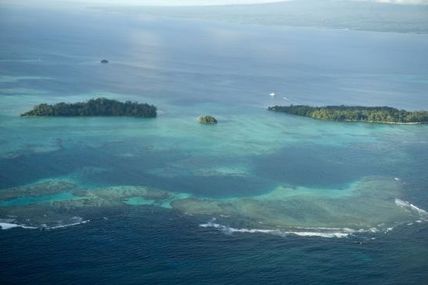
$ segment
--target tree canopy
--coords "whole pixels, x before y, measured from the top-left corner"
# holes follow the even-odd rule
[[[149,117],[157,117],[157,110],[155,106],[144,103],[140,103],[128,101],[124,102],[103,98],[95,98],[97,99],[92,99],[86,102],[70,103],[65,103],[63,102],[51,105],[45,103],[36,106],[31,110],[25,113],[21,114],[21,116],[116,116]]]
[[[374,107],[352,106],[334,106],[316,107],[304,105],[291,105],[289,106],[276,106],[268,107],[268,111],[282,112],[290,114],[308,117],[321,120],[344,121],[355,121],[381,123],[428,123],[428,111],[412,111],[401,110],[390,107]]]

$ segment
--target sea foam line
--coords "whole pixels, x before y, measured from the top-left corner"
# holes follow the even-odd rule
[[[205,228],[214,228],[219,230],[227,234],[240,233],[255,233],[270,234],[283,237],[289,236],[291,235],[305,237],[311,237],[334,238],[344,238],[350,236],[357,231],[350,229],[346,228],[342,229],[330,228],[320,228],[320,230],[325,230],[325,232],[319,231],[314,231],[307,229],[305,231],[303,227],[301,231],[286,231],[275,229],[257,229],[239,228],[235,228],[215,223],[215,219],[209,222],[198,226]]]
[[[53,226],[42,226],[41,228],[50,230],[52,229],[56,229],[69,227],[78,225],[85,224],[91,221],[89,220],[84,220],[77,222],[68,224]]]
[[[28,226],[24,225],[16,224],[14,223],[0,222],[0,229],[5,230],[11,229],[13,228],[17,228],[32,229],[36,229],[37,227]]]
[[[84,220],[80,217],[73,217],[72,219],[74,222],[67,224],[53,226],[49,226],[45,224],[43,224],[39,226],[30,226],[22,224],[18,224],[13,220],[9,220],[0,222],[0,229],[3,230],[8,230],[13,228],[34,229],[38,229],[51,230],[68,227],[74,226],[87,223],[91,221],[89,220]]]
[[[423,209],[420,208],[407,201],[406,201],[396,198],[395,200],[395,204],[400,207],[403,208],[410,210],[416,211],[421,217],[428,218],[428,212]]]
[[[291,231],[287,231],[275,229],[242,228],[235,228],[217,223],[215,218],[205,224],[201,224],[198,226],[205,228],[213,228],[221,231],[226,234],[241,233],[255,233],[270,234],[285,237],[291,235],[306,237],[340,238],[348,237],[355,233],[369,232],[374,233],[380,232],[378,228],[362,229],[356,230],[348,228],[326,228],[328,227],[310,228],[298,227],[297,230]],[[421,219],[414,222],[418,223],[428,220],[428,212],[407,201],[396,198],[394,201],[397,206],[418,213]],[[389,227],[384,232],[386,233],[392,230],[394,227]],[[407,225],[412,225],[412,223]]]

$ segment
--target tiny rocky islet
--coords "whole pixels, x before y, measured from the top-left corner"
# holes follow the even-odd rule
[[[200,124],[209,125],[213,125],[218,123],[217,119],[213,116],[209,115],[202,115],[204,116],[200,116],[199,119],[198,118]]]

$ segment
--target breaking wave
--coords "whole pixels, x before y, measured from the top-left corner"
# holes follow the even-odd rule
[[[226,234],[241,233],[253,233],[270,234],[283,237],[290,236],[312,237],[333,238],[344,238],[349,236],[356,232],[361,232],[352,229],[346,228],[298,228],[292,231],[287,231],[275,229],[259,229],[239,228],[235,228],[215,223],[215,219],[207,223],[198,225],[201,227],[206,228],[214,228],[219,230]]]
[[[236,228],[216,223],[216,219],[214,217],[212,220],[198,226],[205,228],[213,228],[230,235],[234,233],[252,233],[269,234],[283,237],[292,236],[310,237],[333,238],[346,238],[358,233],[376,233],[380,232],[387,233],[393,230],[397,226],[401,225],[401,223],[397,223],[385,229],[383,224],[378,225],[380,228],[374,227],[366,229],[337,228],[319,227],[310,228],[298,227],[294,228],[291,230],[267,229],[253,228]],[[411,222],[404,223],[409,226],[415,223],[420,223],[428,221],[428,212],[407,201],[396,198],[394,201],[397,206],[417,214],[418,219]]]
[[[428,219],[428,212],[423,209],[422,209],[407,201],[406,201],[396,198],[395,200],[395,204],[399,207],[415,212],[419,214],[421,218]]]
[[[69,227],[87,223],[91,221],[89,220],[83,220],[83,218],[75,216],[77,217],[71,217],[70,223],[61,224],[61,223],[54,225],[41,224],[40,226],[37,226],[21,224],[17,223],[16,221],[12,219],[2,220],[0,222],[0,229],[3,230],[8,230],[14,228],[33,229],[52,230],[56,229]]]
[[[14,228],[18,228],[31,229],[35,229],[38,227],[35,227],[23,225],[18,224],[9,222],[0,222],[0,229],[5,230],[6,230]]]

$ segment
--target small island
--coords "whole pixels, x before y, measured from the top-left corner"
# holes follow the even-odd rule
[[[110,99],[102,98],[95,98],[97,99],[92,99],[86,102],[70,103],[65,103],[63,102],[51,105],[47,104],[41,104],[36,106],[31,110],[20,115],[23,116],[44,116],[65,117],[88,116],[125,116],[136,117],[153,118],[157,116],[157,109],[155,106],[144,103],[131,102],[131,101],[122,102]]]
[[[217,121],[215,117],[208,115],[204,115],[206,116],[200,116],[199,119],[199,123],[202,124],[209,124],[207,125],[217,124]]]
[[[102,59],[100,62],[100,63],[105,64],[109,63],[110,62],[106,59]]]
[[[428,111],[407,111],[389,107],[375,107],[353,106],[346,106],[342,105],[338,106],[330,106],[318,107],[303,105],[291,105],[289,106],[274,106],[268,107],[268,111],[282,112],[294,115],[302,116],[320,120],[322,120],[356,122],[381,123],[402,124],[417,124],[428,123]]]

